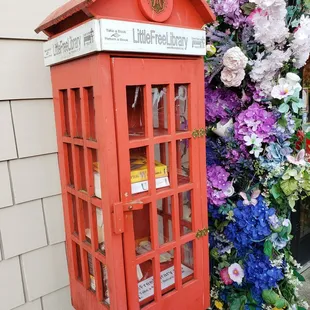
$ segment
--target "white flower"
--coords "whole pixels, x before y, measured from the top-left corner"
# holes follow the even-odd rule
[[[253,145],[254,146],[261,146],[261,144],[263,140],[263,139],[256,137],[258,136],[254,133],[253,132],[249,138],[249,136],[245,136],[244,139],[246,141],[246,145],[249,146]]]
[[[224,68],[221,73],[221,80],[224,84],[225,86],[230,87],[236,87],[240,86],[245,76],[245,72],[244,69],[236,70],[230,70],[229,68],[225,67]]]
[[[231,186],[227,188],[224,192],[224,193],[227,197],[231,197],[235,192],[234,188],[231,184]]]
[[[288,227],[289,227],[291,223],[289,219],[284,219],[282,223],[283,226]]]
[[[206,51],[207,55],[211,57],[212,56],[216,53],[216,49],[214,45],[208,44],[206,47]]]
[[[238,70],[243,69],[246,67],[248,60],[248,59],[244,54],[239,47],[234,47],[227,50],[223,57],[223,62],[224,66],[231,70],[235,70],[234,71]]]
[[[255,158],[258,158],[260,154],[263,150],[264,149],[259,146],[253,146],[252,151],[251,149],[250,154],[254,154]]]
[[[309,57],[310,49],[310,18],[309,16],[305,16],[303,15],[300,20],[300,24],[298,30],[294,33],[294,37],[290,45],[293,52],[294,57],[296,60],[293,65],[297,68],[300,68],[304,66]]]
[[[285,98],[285,97],[293,95],[296,90],[300,91],[302,88],[300,84],[299,83],[300,79],[299,76],[293,73],[287,73],[286,78],[280,78],[278,82],[278,85],[274,86],[271,92],[271,96],[274,98],[281,99]]]
[[[256,82],[257,86],[261,89],[264,95],[269,96],[273,87],[275,84],[274,79],[279,70],[283,67],[283,64],[289,60],[292,53],[290,49],[285,52],[278,50],[274,50],[266,56],[264,53],[255,55],[258,59],[252,62],[252,71],[250,72],[250,76],[253,81]]]
[[[286,79],[293,87],[298,84],[301,85],[298,83],[302,80],[301,79],[297,74],[290,72],[286,74]]]
[[[238,263],[234,263],[228,268],[228,272],[229,276],[231,279],[232,280],[240,285],[241,284],[244,277],[244,272],[242,268]]]
[[[270,8],[267,10],[256,10],[251,17],[252,22],[254,26],[254,30],[255,40],[260,43],[264,45],[267,50],[270,50],[274,48],[275,44],[281,44],[286,42],[286,40],[289,36],[289,31],[286,26],[285,19],[286,14],[285,1],[283,5],[275,6]]]
[[[221,137],[225,137],[229,136],[229,135],[231,131],[234,126],[233,123],[233,119],[230,119],[227,123],[223,124],[220,123],[222,122],[218,122],[216,125],[216,128],[213,129],[213,132],[219,136]]]
[[[293,95],[294,91],[294,90],[290,84],[288,83],[286,79],[282,78],[278,80],[278,85],[274,86],[271,92],[271,96],[274,98],[278,99],[282,99],[287,97]]]
[[[266,9],[274,6],[278,6],[283,5],[284,0],[250,0],[249,2],[255,3],[259,8]]]

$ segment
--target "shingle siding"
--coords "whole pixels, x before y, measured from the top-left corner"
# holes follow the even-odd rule
[[[43,50],[42,43],[46,36],[35,34],[34,29],[44,18],[56,8],[66,2],[66,0],[30,0],[17,2],[7,1],[1,8],[2,17],[0,21],[0,50],[1,66],[0,89],[0,289],[0,310],[72,310],[70,297],[65,244],[64,224],[60,190],[55,125],[52,98],[52,91],[49,68],[43,66]]]

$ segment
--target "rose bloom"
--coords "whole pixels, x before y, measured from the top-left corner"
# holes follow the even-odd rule
[[[238,70],[243,69],[246,67],[248,60],[248,59],[244,54],[239,47],[235,47],[228,49],[227,52],[226,52],[223,57],[223,65],[231,70]]]
[[[226,67],[225,66],[221,73],[221,80],[224,84],[225,86],[230,87],[236,87],[240,86],[245,76],[245,72],[244,69],[237,70],[235,71],[230,69]]]
[[[220,276],[225,285],[229,285],[233,284],[233,282],[229,275],[228,271],[228,267],[224,268],[220,271]]]
[[[239,285],[241,284],[244,277],[244,272],[242,268],[238,263],[234,263],[228,268],[228,272],[230,279],[239,284]]]

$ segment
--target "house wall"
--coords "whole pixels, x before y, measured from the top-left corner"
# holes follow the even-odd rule
[[[0,310],[72,310],[68,285],[69,283],[64,240],[65,240],[58,165],[55,126],[49,69],[44,67],[42,45],[45,39],[43,34],[38,35],[32,30],[52,11],[67,0],[28,0],[26,1],[2,1],[1,6],[0,33],[0,224]]]

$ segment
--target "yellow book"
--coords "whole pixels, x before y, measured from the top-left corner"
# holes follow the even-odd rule
[[[146,157],[137,155],[133,155],[130,159],[131,171],[131,183],[135,183],[139,182],[146,181],[148,180],[148,176],[147,161]],[[168,173],[167,166],[157,161],[154,162],[155,170],[155,178],[167,177]]]
[[[130,157],[131,175],[131,183],[143,182],[148,180],[148,176],[147,161],[146,157],[139,155],[134,155]],[[169,176],[168,175],[168,170],[166,165],[161,163],[157,161],[156,160],[154,164],[155,166],[155,179],[165,177]],[[96,172],[99,172],[99,164],[100,163],[97,162],[93,163],[93,167]]]

